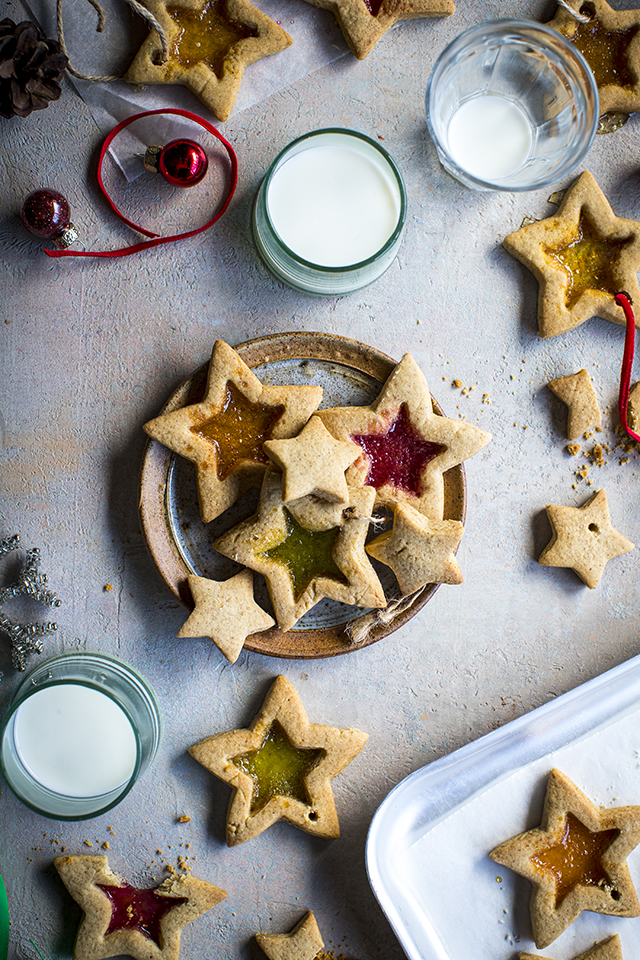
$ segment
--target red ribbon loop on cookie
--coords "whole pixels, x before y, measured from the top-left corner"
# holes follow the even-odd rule
[[[618,404],[619,418],[624,429],[630,437],[640,443],[640,436],[632,430],[628,423],[628,406],[630,387],[634,356],[635,338],[635,319],[628,294],[620,292],[615,295],[615,302],[624,310],[626,325],[624,352],[621,373]]]
[[[44,250],[49,257],[107,257],[112,258],[126,256],[153,247],[191,237],[203,232],[213,225],[224,213],[228,207],[237,186],[238,174],[237,158],[234,149],[212,124],[189,111],[176,108],[167,108],[138,113],[122,121],[109,133],[104,142],[99,157],[97,175],[98,184],[109,206],[123,222],[133,229],[153,239],[139,242],[133,245],[111,251],[77,251],[69,249]],[[123,214],[111,198],[103,182],[102,170],[105,154],[115,137],[124,129],[137,120],[160,114],[168,114],[181,116],[198,124],[219,140],[227,151],[231,165],[231,176],[229,189],[220,208],[215,215],[203,225],[187,232],[166,236],[161,236],[138,225]]]

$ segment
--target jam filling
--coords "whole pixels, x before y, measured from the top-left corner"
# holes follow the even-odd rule
[[[188,68],[204,61],[215,73],[220,80],[223,76],[225,60],[235,44],[248,37],[257,36],[257,32],[236,22],[227,14],[225,0],[211,0],[203,5],[202,10],[196,11],[181,7],[167,7],[168,14],[178,27],[179,32],[174,39],[171,50],[171,59]]]
[[[638,30],[638,26],[623,30],[606,30],[599,20],[594,19],[584,23],[577,23],[574,35],[570,39],[588,62],[593,72],[598,86],[612,84],[624,87],[632,87],[635,81],[629,65],[627,50]]]
[[[232,758],[232,763],[248,774],[253,779],[253,788],[250,812],[254,813],[264,807],[268,801],[277,796],[293,798],[309,805],[310,800],[305,781],[308,774],[325,752],[321,749],[301,748],[294,747],[279,724],[274,722],[267,733],[263,742],[258,749]]]
[[[591,225],[585,216],[581,215],[578,227],[578,235],[566,245],[558,248],[545,248],[546,253],[552,261],[561,266],[567,275],[568,283],[566,294],[566,303],[568,308],[572,307],[587,289],[597,290],[614,295],[620,287],[614,277],[613,268],[617,260],[617,256],[629,239],[619,240],[602,239]]]
[[[140,932],[160,948],[161,922],[164,916],[175,907],[187,902],[187,898],[159,896],[154,889],[139,889],[125,883],[119,886],[98,885],[112,903],[112,916],[105,936],[117,931],[131,930]]]
[[[384,434],[352,435],[351,439],[360,446],[368,458],[369,466],[365,483],[376,488],[389,484],[398,489],[418,497],[421,493],[421,476],[426,465],[447,448],[445,446],[425,440],[412,428],[406,404],[402,404],[396,418]]]
[[[599,887],[608,890],[614,900],[620,899],[619,891],[612,889],[611,881],[603,867],[601,861],[603,854],[619,834],[619,830],[615,829],[596,832],[591,832],[572,814],[568,812],[562,837],[559,843],[550,846],[542,852],[531,857],[532,861],[556,881],[556,908],[560,905],[566,896],[578,885]]]
[[[328,578],[343,584],[349,583],[333,558],[333,552],[341,528],[335,527],[325,531],[310,531],[300,525],[285,508],[285,532],[284,539],[267,549],[260,555],[285,566],[290,576],[296,602],[300,598],[311,582],[318,577]]]
[[[368,11],[373,17],[377,17],[383,4],[384,0],[362,0]]]
[[[245,398],[230,380],[226,385],[226,395],[222,409],[213,417],[192,427],[192,432],[214,444],[217,454],[217,472],[220,480],[224,480],[246,461],[261,464],[269,463],[268,458],[262,449],[262,444],[272,436],[272,430],[284,410],[282,405],[274,406],[252,403]]]

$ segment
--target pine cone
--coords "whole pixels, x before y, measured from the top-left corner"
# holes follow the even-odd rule
[[[68,60],[57,41],[46,37],[42,30],[33,22],[25,21],[15,24],[10,18],[0,21],[0,117],[10,118],[14,116],[27,117],[32,111],[46,108],[49,102],[58,99],[61,94],[59,82],[68,64]]]

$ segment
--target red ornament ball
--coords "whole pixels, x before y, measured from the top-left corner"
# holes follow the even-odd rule
[[[70,207],[65,197],[56,191],[48,189],[39,189],[27,196],[23,203],[20,216],[25,227],[35,236],[46,239],[56,239],[70,224]]]
[[[163,177],[171,184],[178,187],[191,187],[201,182],[208,170],[208,158],[203,148],[195,142],[187,139],[177,139],[169,143],[161,150],[158,162],[158,168]]]

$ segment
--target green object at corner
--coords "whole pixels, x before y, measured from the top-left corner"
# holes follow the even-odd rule
[[[6,890],[1,875],[0,878],[0,960],[7,960],[9,939],[9,911]]]

